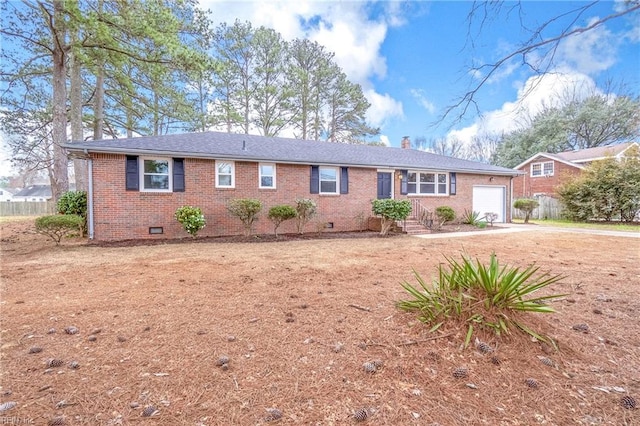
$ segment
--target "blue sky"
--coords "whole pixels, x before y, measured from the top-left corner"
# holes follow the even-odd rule
[[[637,94],[640,86],[640,21],[637,14],[612,20],[602,26],[561,43],[556,53],[555,64],[550,73],[538,77],[518,58],[508,62],[480,91],[477,98],[481,116],[469,114],[459,123],[433,126],[448,105],[465,93],[470,84],[483,76],[469,72],[469,65],[494,62],[518,46],[531,35],[521,28],[520,15],[528,28],[536,28],[551,17],[560,15],[588,3],[561,1],[522,1],[520,11],[506,11],[517,3],[506,3],[499,19],[488,19],[481,32],[475,24],[468,38],[467,17],[473,4],[469,1],[389,1],[375,2],[353,1],[230,1],[200,0],[201,7],[211,10],[214,22],[250,21],[254,26],[264,25],[275,29],[287,39],[307,37],[324,45],[336,54],[336,60],[353,82],[361,84],[371,105],[368,116],[369,122],[381,128],[380,139],[398,147],[402,136],[434,138],[453,137],[466,141],[475,135],[513,130],[524,116],[534,114],[544,104],[551,104],[556,94],[570,90],[578,93],[603,90],[607,81],[626,84],[630,93]],[[573,27],[585,27],[594,19],[612,15],[622,3],[603,0],[576,21]],[[556,35],[558,25],[550,27],[543,36]],[[536,54],[530,60],[540,59]]]
[[[494,62],[521,44],[531,35],[521,29],[520,14],[526,27],[535,28],[547,20],[588,3],[563,1],[522,1],[519,15],[514,9],[496,19],[488,19],[481,31],[474,25],[468,33],[467,18],[473,4],[469,1],[331,1],[320,0],[268,1],[237,1],[199,0],[201,7],[211,10],[211,17],[215,24],[222,22],[249,21],[256,27],[262,25],[276,29],[285,39],[308,38],[318,42],[334,53],[336,61],[353,81],[359,83],[372,106],[368,112],[368,121],[382,130],[378,139],[392,146],[399,146],[402,136],[433,138],[452,137],[465,141],[484,133],[499,133],[511,131],[528,115],[536,114],[543,104],[552,104],[557,94],[569,91],[580,93],[603,90],[607,81],[627,84],[627,93],[640,93],[640,21],[638,13],[615,19],[593,30],[562,42],[557,51],[552,72],[538,77],[518,58],[508,62],[479,92],[477,99],[481,115],[470,113],[460,122],[433,126],[447,106],[467,91],[470,84],[483,77],[482,73],[469,73],[469,65]],[[584,27],[595,19],[611,15],[622,6],[622,1],[602,1],[577,20],[573,27]],[[0,153],[0,175],[6,175],[10,165],[7,151]],[[556,35],[557,26],[542,36]],[[505,3],[504,12],[518,3]]]

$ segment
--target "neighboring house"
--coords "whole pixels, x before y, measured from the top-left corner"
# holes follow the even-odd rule
[[[0,202],[11,202],[13,199],[14,194],[12,190],[5,188],[0,188]]]
[[[499,213],[498,222],[510,221],[511,178],[519,173],[510,169],[409,149],[410,143],[405,139],[401,148],[331,143],[214,132],[206,132],[126,139],[105,140],[64,145],[72,157],[87,159],[89,182],[89,237],[98,240],[114,240],[182,237],[187,235],[174,217],[175,210],[182,205],[200,206],[206,216],[207,226],[198,234],[204,236],[236,235],[244,233],[240,221],[229,214],[226,208],[229,201],[236,198],[257,198],[263,202],[263,210],[255,226],[256,233],[272,233],[273,225],[265,216],[271,207],[281,204],[294,204],[296,198],[311,198],[318,203],[318,220],[326,223],[327,231],[346,231],[359,229],[358,218],[371,216],[371,201],[377,198],[411,199],[432,211],[439,206],[448,205],[461,215],[465,209]],[[295,232],[294,220],[282,224],[281,232]]]
[[[611,157],[620,158],[633,146],[638,147],[637,141],[628,143],[570,151],[553,154],[547,153],[539,153],[531,157],[514,168],[516,170],[523,173],[513,179],[513,192],[514,198],[549,197],[557,198],[556,189],[567,177],[578,175],[591,162]]]
[[[21,190],[14,194],[12,201],[21,202],[29,201],[44,202],[50,200],[52,197],[51,185],[31,185]]]

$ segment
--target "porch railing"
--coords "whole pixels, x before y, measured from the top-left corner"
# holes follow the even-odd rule
[[[411,199],[412,213],[411,211],[410,217],[412,218],[422,225],[429,229],[433,228],[434,218],[434,213],[430,211],[420,203],[420,201],[416,199]]]

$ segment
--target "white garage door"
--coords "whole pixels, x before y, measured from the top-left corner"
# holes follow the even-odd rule
[[[473,186],[473,211],[479,212],[481,217],[490,212],[498,214],[498,218],[495,222],[505,222],[505,204],[506,199],[505,194],[505,187],[499,186]]]

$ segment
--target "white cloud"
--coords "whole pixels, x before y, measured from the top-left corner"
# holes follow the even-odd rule
[[[619,40],[603,25],[585,32],[573,35],[563,40],[559,45],[556,55],[563,65],[585,74],[594,74],[606,70],[615,64],[617,49]],[[587,25],[591,25],[600,18],[594,17]]]
[[[578,99],[597,92],[595,81],[585,74],[574,72],[559,72],[530,77],[519,89],[516,101],[505,102],[500,109],[494,110],[484,114],[469,126],[449,132],[447,138],[455,137],[469,144],[474,136],[479,136],[485,134],[499,134],[506,133],[516,130],[540,112],[546,107],[559,106],[568,99]]]
[[[417,102],[426,110],[431,114],[435,113],[436,109],[435,105],[430,101],[426,97],[424,90],[420,89],[410,89],[410,93]]]
[[[379,138],[381,143],[383,143],[386,147],[391,146],[389,139],[387,135],[380,135]]]
[[[371,105],[367,113],[368,122],[375,127],[383,127],[389,120],[398,119],[402,119],[404,116],[403,107],[402,103],[392,98],[390,95],[386,94],[382,95],[372,90],[365,90],[364,94]]]

